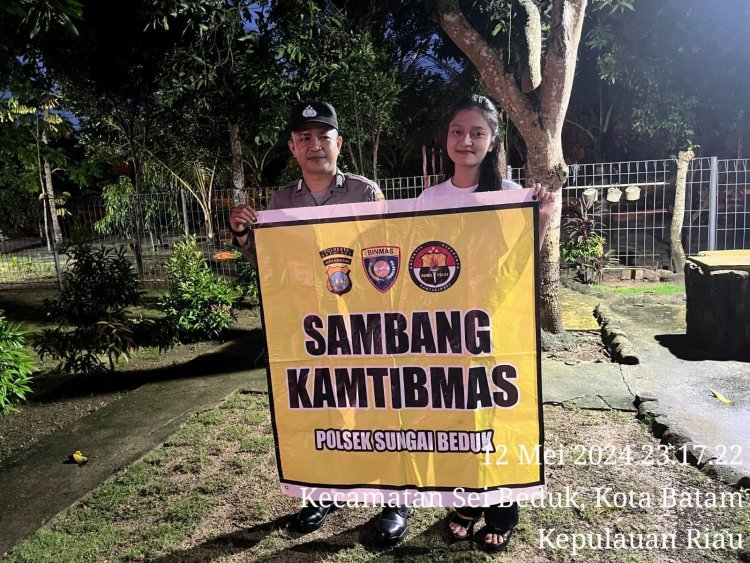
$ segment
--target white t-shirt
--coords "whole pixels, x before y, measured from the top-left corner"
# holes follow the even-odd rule
[[[437,197],[445,197],[454,196],[471,193],[477,190],[478,185],[471,186],[466,188],[461,188],[454,185],[451,178],[445,181],[432,187],[425,189],[418,197],[421,199]],[[503,179],[501,189],[505,190],[516,189],[524,189],[519,184],[505,179]]]

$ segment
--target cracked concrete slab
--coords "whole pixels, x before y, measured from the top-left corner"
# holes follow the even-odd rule
[[[596,363],[569,365],[555,361],[542,361],[542,377],[543,403],[548,404],[561,404],[577,400],[585,398],[590,398],[592,404],[609,411],[610,400],[613,404],[620,405],[630,404],[629,410],[635,411],[633,404],[635,397],[630,391],[621,374],[621,369],[618,364]],[[607,397],[608,401],[603,401],[601,397]]]

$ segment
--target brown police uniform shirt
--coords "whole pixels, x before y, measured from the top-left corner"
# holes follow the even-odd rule
[[[362,176],[342,173],[338,170],[327,191],[327,195],[319,204],[315,199],[302,179],[290,183],[274,193],[268,206],[268,210],[351,203],[376,201],[384,199],[384,195],[376,183]]]
[[[340,204],[378,201],[386,198],[376,183],[362,176],[345,173],[338,170],[329,187],[326,195],[319,204],[301,178],[285,186],[273,194],[267,209],[270,210]],[[254,234],[251,229],[247,243],[248,249],[255,258]],[[257,267],[257,258],[252,261]]]

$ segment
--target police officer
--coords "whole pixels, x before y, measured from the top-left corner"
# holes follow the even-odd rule
[[[291,109],[288,128],[290,132],[288,147],[302,169],[302,178],[285,186],[272,196],[268,209],[278,209],[384,200],[383,193],[375,183],[361,176],[342,173],[337,167],[337,160],[342,144],[342,138],[338,133],[338,124],[335,110],[330,104],[314,101],[297,104]],[[235,237],[233,242],[247,259],[256,264],[252,227],[259,217],[255,209],[247,205],[237,205],[230,213],[230,229]],[[379,518],[376,538],[381,544],[397,544],[406,534],[408,511],[407,507],[386,507]],[[329,513],[336,508],[331,504],[315,503],[305,507],[295,516],[294,527],[298,532],[307,533],[316,530],[324,524]]]
[[[303,176],[274,193],[268,206],[268,210],[383,200],[384,196],[377,184],[361,176],[342,173],[337,167],[337,160],[342,144],[342,138],[338,133],[338,124],[335,110],[330,104],[315,101],[300,103],[294,106],[290,113],[288,128],[290,132],[288,147],[302,169]],[[230,213],[230,229],[235,236],[234,243],[249,261],[256,263],[251,227],[258,219],[258,213],[249,205],[237,205]]]

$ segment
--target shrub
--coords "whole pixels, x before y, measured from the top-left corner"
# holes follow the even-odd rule
[[[40,358],[48,356],[60,362],[56,370],[68,373],[82,372],[89,373],[114,370],[116,362],[122,357],[128,358],[129,352],[134,349],[133,328],[134,321],[127,316],[125,308],[137,302],[138,278],[127,256],[125,246],[117,250],[103,247],[95,248],[85,241],[68,247],[69,267],[65,280],[65,285],[58,299],[44,301],[50,315],[56,318],[61,326],[43,331],[35,346]],[[107,365],[101,359],[106,356]]]
[[[234,302],[233,288],[227,282],[215,279],[204,256],[198,247],[194,237],[189,237],[174,245],[167,267],[168,293],[160,302],[160,308],[166,313],[166,321],[173,326],[179,340],[184,341],[219,337],[231,324],[236,317],[233,306]]]
[[[606,240],[597,230],[600,224],[595,218],[595,213],[592,205],[589,205],[583,197],[579,197],[575,206],[565,209],[564,213],[560,248],[561,256],[564,262],[576,268],[578,278],[585,283],[601,282],[604,270],[610,263],[610,253],[605,254],[604,247]]]
[[[139,280],[127,255],[124,245],[118,249],[101,247],[94,248],[86,241],[69,246],[67,250],[69,257],[64,287],[58,299],[45,301],[51,314],[64,322],[73,323],[92,323],[112,317],[121,317],[125,308],[137,302]]]
[[[32,375],[36,370],[36,366],[32,357],[24,347],[25,341],[24,333],[19,328],[6,320],[3,312],[0,310],[0,412],[18,412],[13,403],[26,400],[26,393],[31,391],[29,385]]]
[[[236,274],[235,283],[235,289],[238,295],[238,302],[247,299],[251,305],[258,305],[259,301],[259,286],[258,275],[256,267],[246,260],[237,249],[232,248],[231,252],[235,255]]]
[[[120,358],[129,358],[129,353],[136,347],[129,319],[119,320],[109,319],[86,325],[78,326],[71,330],[60,327],[45,330],[36,342],[36,348],[42,360],[46,355],[60,362],[56,370],[67,373],[99,373],[114,370],[117,362]],[[106,365],[101,359],[106,356],[107,360]]]

